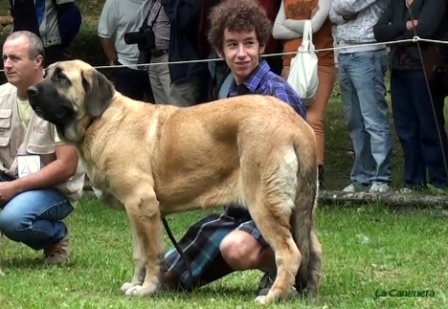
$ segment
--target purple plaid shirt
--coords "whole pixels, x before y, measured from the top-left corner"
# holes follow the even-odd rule
[[[269,66],[266,61],[262,61],[247,80],[247,81],[242,84],[238,85],[233,81],[229,90],[229,97],[248,94],[255,94],[270,95],[283,101],[293,107],[295,111],[305,119],[306,115],[306,110],[296,91],[281,77],[271,71]],[[247,210],[238,207],[226,206],[226,214],[230,216],[244,221],[251,220],[250,216]]]
[[[231,83],[229,94],[230,97],[247,94],[256,94],[269,95],[277,98],[283,101],[293,107],[295,111],[305,119],[306,119],[306,110],[296,91],[289,85],[285,79],[271,71],[269,66],[266,61],[262,61],[259,65],[253,72],[246,82],[237,86],[235,82]]]

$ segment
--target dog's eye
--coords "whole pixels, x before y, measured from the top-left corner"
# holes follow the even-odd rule
[[[52,75],[51,79],[56,82],[63,84],[71,84],[71,82],[67,77],[66,75],[61,72],[56,72]]]

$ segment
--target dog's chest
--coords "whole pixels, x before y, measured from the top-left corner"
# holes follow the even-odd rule
[[[98,170],[98,169],[91,166],[90,167],[86,167],[86,171],[89,178],[93,186],[94,186],[99,189],[104,190],[108,190],[109,188],[109,183],[108,183],[106,175]]]
[[[100,170],[96,167],[88,160],[84,154],[85,153],[80,153],[82,163],[83,163],[86,173],[92,185],[93,186],[97,188],[102,190],[106,189],[106,185],[105,184],[107,183],[105,174],[100,172]]]

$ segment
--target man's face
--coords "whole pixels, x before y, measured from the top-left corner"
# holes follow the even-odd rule
[[[226,29],[224,32],[223,49],[223,55],[219,55],[223,57],[230,68],[234,76],[237,83],[238,84],[245,82],[246,80],[258,65],[260,57],[264,50],[264,46],[259,44],[259,42],[256,36],[255,30],[238,32],[230,31]]]
[[[29,45],[28,40],[24,37],[19,37],[7,40],[3,46],[3,63],[6,77],[9,82],[17,87],[21,86],[26,87],[35,79],[36,71],[40,69],[41,71],[40,65],[42,61],[40,56],[35,59],[30,59],[29,50]]]

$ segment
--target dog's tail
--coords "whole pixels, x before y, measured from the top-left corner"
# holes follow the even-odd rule
[[[314,219],[315,211],[317,207],[318,193],[318,168],[315,161],[310,162],[310,158],[316,157],[314,153],[310,156],[307,154],[300,154],[300,147],[295,146],[295,150],[298,162],[297,181],[297,185],[295,201],[295,206],[291,218],[292,233],[294,240],[297,245],[302,257],[302,261],[296,276],[295,288],[298,292],[310,296],[316,295],[318,291],[320,282],[321,254],[321,246],[315,232]]]

